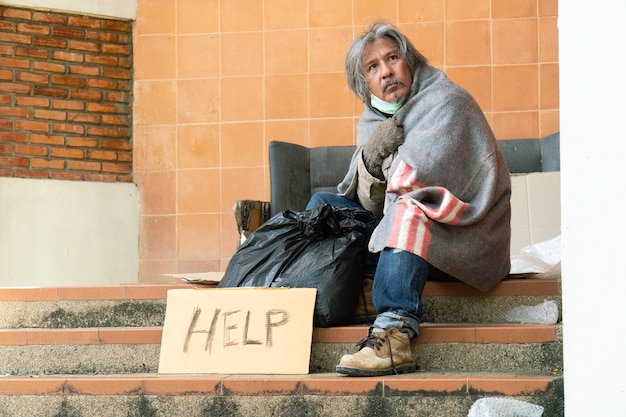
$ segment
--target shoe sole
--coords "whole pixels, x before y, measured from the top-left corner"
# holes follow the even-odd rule
[[[391,368],[381,369],[364,369],[346,366],[336,365],[336,372],[350,376],[354,376],[358,377],[363,376],[382,376],[400,374],[411,373],[417,371],[417,365],[414,363],[407,363],[396,367],[395,369]]]

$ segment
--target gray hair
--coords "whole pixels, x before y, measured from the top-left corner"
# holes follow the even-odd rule
[[[367,31],[356,38],[348,50],[345,61],[345,71],[349,87],[357,97],[365,101],[369,95],[369,90],[362,66],[361,61],[365,46],[377,39],[387,37],[393,40],[398,46],[400,55],[407,63],[411,71],[411,74],[415,74],[415,70],[427,64],[427,60],[413,45],[407,37],[403,34],[392,24],[385,22],[374,22]]]

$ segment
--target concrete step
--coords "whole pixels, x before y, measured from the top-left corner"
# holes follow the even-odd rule
[[[498,374],[462,373],[442,374],[422,372],[410,375],[364,378],[352,378],[329,374],[321,374],[294,376],[243,376],[221,375],[199,376],[161,376],[153,374],[126,376],[84,376],[10,377],[0,378],[0,408],[6,416],[19,417],[97,416],[104,417],[133,416],[137,417],[164,416],[206,417],[211,416],[238,417],[251,416],[320,417],[337,416],[398,417],[409,416],[466,417],[473,402],[482,397],[508,397],[544,406],[543,417],[563,417],[563,377]]]
[[[95,287],[0,288],[0,328],[72,328],[95,327],[141,327],[162,326],[165,314],[167,290],[177,288],[194,288],[198,285],[180,284],[126,285]],[[506,312],[519,305],[534,306],[546,300],[556,300],[560,307],[560,279],[518,279],[506,280],[490,291],[483,293],[462,283],[427,282],[423,295],[424,311],[422,321],[436,323],[504,323]],[[366,298],[371,300],[370,289],[366,288]],[[360,313],[361,319],[354,322],[365,322],[366,318]],[[372,307],[370,319],[376,314]]]
[[[0,330],[0,375],[99,374],[120,374],[157,372],[159,359],[162,327],[146,328],[25,329],[10,329]],[[412,348],[420,368],[426,371],[455,372],[520,372],[529,374],[548,375],[562,372],[562,333],[560,325],[472,325],[468,324],[450,325],[423,324],[421,336],[413,341]],[[314,329],[310,365],[310,373],[333,372],[339,359],[343,354],[355,352],[355,343],[367,334],[367,326],[345,326],[339,327]]]

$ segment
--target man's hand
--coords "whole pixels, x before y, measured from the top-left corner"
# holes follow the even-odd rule
[[[403,141],[403,129],[402,122],[396,119],[390,118],[376,125],[370,137],[364,146],[362,153],[365,166],[369,173],[380,180],[384,180],[384,176],[382,172],[381,165],[384,159],[396,151]]]

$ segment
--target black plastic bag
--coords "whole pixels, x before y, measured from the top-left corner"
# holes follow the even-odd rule
[[[348,322],[352,317],[361,293],[367,254],[368,229],[377,221],[373,214],[363,208],[347,208],[321,205],[307,211],[297,212],[286,210],[271,218],[251,234],[233,256],[218,287],[270,287],[317,288],[314,316],[314,324],[319,327],[327,327]]]

